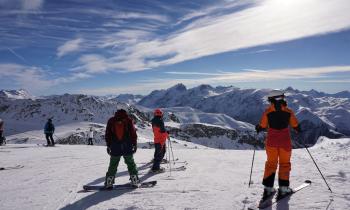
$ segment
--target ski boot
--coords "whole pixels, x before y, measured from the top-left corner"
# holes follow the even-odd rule
[[[273,187],[266,187],[265,185],[264,190],[262,200],[265,200],[271,196],[272,196],[276,193],[276,189]]]
[[[278,199],[280,199],[288,195],[293,193],[293,190],[288,186],[280,186],[278,190],[277,200]]]
[[[140,181],[137,175],[131,175],[130,178],[131,183],[132,187],[138,188],[140,185]]]
[[[114,176],[107,176],[105,181],[104,186],[106,190],[112,190],[113,188],[114,180]]]
[[[165,168],[162,167],[158,169],[151,169],[151,172],[154,173],[161,173],[165,172]]]

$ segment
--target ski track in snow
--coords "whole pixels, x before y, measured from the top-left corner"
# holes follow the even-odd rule
[[[8,144],[0,149],[10,153],[0,152],[1,167],[7,166],[24,165],[21,169],[0,171],[0,209],[61,209],[65,210],[82,209],[244,209],[255,203],[260,197],[262,193],[261,179],[263,174],[265,155],[265,151],[257,151],[256,154],[252,179],[253,183],[248,189],[249,174],[253,150],[223,150],[203,148],[193,149],[186,149],[177,144],[173,144],[174,154],[180,161],[188,161],[185,171],[173,171],[169,178],[169,172],[158,174],[149,174],[147,164],[138,164],[141,180],[157,180],[158,184],[154,188],[99,192],[81,192],[83,184],[103,184],[109,159],[104,146],[70,145],[59,145],[55,147],[43,147],[31,144]],[[307,179],[313,180],[311,186],[278,203],[269,209],[350,209],[350,170],[349,155],[350,139],[329,139],[325,138],[310,150],[334,193],[330,193],[305,149],[293,149],[292,160],[291,187],[295,187]],[[130,182],[125,163],[121,159],[115,184],[121,184]],[[136,163],[144,163],[152,159],[154,149],[139,149],[135,156]],[[174,167],[182,166],[184,163],[176,163]]]

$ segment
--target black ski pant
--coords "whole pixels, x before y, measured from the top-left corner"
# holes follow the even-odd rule
[[[166,144],[162,145],[160,143],[156,143],[155,146],[154,160],[152,170],[159,170],[160,168],[160,164],[165,155],[166,151]]]
[[[46,135],[47,145],[55,145],[55,143],[53,137],[53,133],[47,133],[46,132],[45,137]],[[50,141],[51,139],[51,143]]]
[[[92,138],[88,138],[88,145],[93,145],[93,139]]]
[[[0,130],[0,144],[1,146],[4,142],[2,141],[4,141],[3,132],[4,131]]]

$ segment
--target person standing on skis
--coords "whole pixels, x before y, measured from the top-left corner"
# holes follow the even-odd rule
[[[53,137],[54,131],[55,131],[55,127],[52,122],[52,120],[50,117],[45,125],[44,129],[44,133],[47,141],[47,146],[54,146],[55,144]],[[51,143],[50,141],[51,139]]]
[[[105,133],[105,137],[107,148],[107,152],[110,156],[110,160],[109,165],[104,184],[106,189],[112,189],[115,181],[115,177],[120,160],[122,155],[127,166],[132,186],[137,187],[140,182],[138,177],[138,173],[136,165],[133,156],[137,149],[137,135],[136,130],[134,126],[133,120],[128,116],[127,112],[123,109],[118,109],[115,115],[108,120],[106,129]]]
[[[94,132],[92,127],[91,126],[89,132],[88,145],[93,145],[93,140]]]
[[[5,144],[6,144],[5,139],[4,135],[3,137],[4,133],[3,135],[4,131],[4,122],[1,118],[0,120],[0,145]]]
[[[267,136],[265,141],[265,145],[267,157],[264,174],[263,181],[264,188],[263,199],[268,197],[275,192],[274,186],[275,174],[277,169],[277,165],[279,166],[278,177],[279,188],[278,191],[278,195],[281,196],[292,193],[292,189],[288,186],[290,185],[289,179],[291,168],[291,163],[290,163],[292,148],[289,126],[293,128],[298,132],[300,132],[300,127],[293,111],[287,107],[286,101],[284,100],[285,96],[283,91],[279,90],[272,90],[268,95],[268,101],[270,102],[270,106],[266,109],[262,116],[260,123],[256,127],[256,132],[258,133],[263,130],[267,129]]]
[[[154,141],[155,149],[153,165],[151,171],[154,172],[161,172],[165,170],[161,168],[160,167],[161,162],[164,157],[166,150],[166,146],[165,142],[168,137],[168,130],[167,132],[164,125],[163,116],[163,112],[159,109],[155,109],[154,114],[154,116],[152,120],[152,126],[154,137]]]

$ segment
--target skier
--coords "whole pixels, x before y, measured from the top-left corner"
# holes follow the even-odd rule
[[[278,196],[283,196],[292,193],[292,190],[289,186],[289,177],[291,169],[291,165],[290,161],[292,148],[289,127],[290,126],[300,133],[300,127],[293,111],[287,107],[286,101],[284,100],[285,96],[283,91],[279,90],[272,90],[268,95],[268,101],[270,102],[270,106],[265,111],[261,119],[260,124],[256,125],[256,132],[258,133],[263,130],[267,129],[267,137],[265,143],[267,158],[265,165],[265,170],[262,184],[264,185],[263,201],[264,200],[277,191],[273,187],[275,178],[275,174],[277,169],[277,165],[279,165],[278,180],[279,183]]]
[[[0,120],[0,145],[6,144],[5,137],[3,136],[4,130],[4,122],[1,118]]]
[[[55,129],[54,124],[53,126],[52,120],[50,117],[45,125],[44,130],[44,131],[47,142],[47,146],[54,146],[55,144],[53,137],[53,136]],[[51,139],[51,143],[50,141]]]
[[[166,146],[165,142],[168,137],[168,130],[167,132],[164,125],[163,116],[163,112],[159,109],[155,109],[154,114],[154,116],[152,120],[152,126],[154,137],[154,141],[155,149],[153,165],[151,171],[156,173],[165,171],[164,170],[164,168],[160,168],[160,164],[161,162],[164,157],[166,150]]]
[[[90,127],[89,136],[88,141],[88,145],[93,145],[93,140],[94,132],[92,127]]]
[[[127,166],[132,186],[138,187],[140,182],[138,177],[138,173],[136,165],[133,156],[137,149],[137,137],[136,130],[134,126],[133,121],[128,115],[124,109],[118,109],[115,115],[108,120],[105,134],[105,138],[107,147],[107,152],[110,156],[110,159],[108,171],[107,171],[104,185],[106,189],[113,189],[113,185],[115,180],[115,176],[122,155]]]

